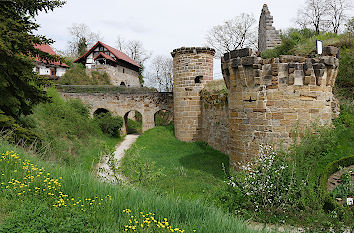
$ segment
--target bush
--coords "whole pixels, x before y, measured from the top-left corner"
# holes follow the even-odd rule
[[[0,128],[1,138],[11,143],[17,143],[29,146],[33,144],[41,145],[42,139],[39,135],[29,129],[27,129],[18,124],[15,119],[11,117],[6,115],[0,109]]]
[[[31,130],[43,138],[42,156],[45,156],[45,159],[53,159],[67,163],[72,165],[78,158],[79,152],[85,148],[93,140],[97,140],[103,135],[97,123],[90,117],[88,107],[84,105],[81,101],[76,99],[64,100],[54,88],[48,88],[47,92],[51,98],[52,102],[37,105],[33,110],[33,114],[25,117],[22,120],[32,127]],[[95,142],[97,143],[96,147],[101,148],[101,142]]]
[[[337,207],[338,207],[336,202],[335,202],[334,198],[331,197],[327,191],[327,182],[329,177],[334,173],[338,171],[343,167],[347,167],[354,164],[354,155],[350,155],[352,156],[345,157],[330,163],[324,168],[320,179],[320,183],[319,188],[322,194],[323,198],[323,205],[325,210],[333,210]]]
[[[289,55],[294,54],[294,50],[297,45],[305,40],[314,36],[315,32],[313,30],[307,29],[303,29],[301,30],[297,29],[291,28],[284,32],[281,36],[282,43],[274,48],[275,49],[269,49],[262,52],[262,57],[265,58],[270,58],[277,57],[280,55]]]
[[[120,137],[120,132],[121,128],[123,125],[123,118],[119,116],[111,116],[113,115],[109,112],[105,113],[101,113],[95,116],[95,119],[97,122],[102,131],[102,132],[115,137]]]
[[[341,49],[340,54],[339,65],[340,63],[338,75],[335,83],[336,91],[344,97],[349,99],[352,100],[354,99],[354,65],[354,48],[353,46],[349,48],[345,48]]]

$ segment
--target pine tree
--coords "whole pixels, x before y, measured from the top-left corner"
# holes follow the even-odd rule
[[[35,15],[36,17],[41,10],[47,12],[63,5],[65,2],[58,0],[13,0],[9,1],[1,1],[0,4],[0,109],[6,115],[14,117],[16,120],[22,114],[26,115],[31,113],[32,107],[36,104],[47,100],[46,94],[42,87],[43,81],[33,71],[34,65],[33,58],[39,55],[42,59],[51,60],[57,60],[58,57],[50,55],[35,48],[34,45],[37,44],[52,43],[53,41],[42,36],[35,35],[34,31],[40,26],[34,22]]]

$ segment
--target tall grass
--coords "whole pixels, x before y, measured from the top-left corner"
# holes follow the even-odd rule
[[[97,121],[91,118],[89,114],[89,109],[79,100],[64,100],[54,88],[48,88],[47,92],[51,99],[51,103],[43,103],[36,106],[33,110],[33,114],[22,119],[22,122],[35,133],[41,136],[43,145],[41,154],[43,159],[48,160],[57,161],[63,164],[75,166],[81,166],[89,170],[94,164],[98,162],[100,153],[104,153],[115,145],[119,141],[119,137],[112,137],[102,133]]]
[[[200,198],[204,199],[213,199],[216,194],[223,185],[226,176],[222,167],[228,168],[228,156],[220,152],[213,149],[204,143],[199,142],[193,143],[188,143],[177,140],[174,136],[173,130],[173,126],[156,127],[146,132],[139,137],[134,146],[127,151],[126,155],[123,159],[121,168],[124,175],[129,178],[132,183],[150,190],[154,190],[158,193],[194,199]]]
[[[171,225],[185,230],[185,232],[221,232],[252,232],[237,218],[229,216],[217,208],[208,206],[199,201],[188,201],[159,196],[145,190],[101,183],[94,178],[85,170],[71,167],[61,167],[55,164],[48,164],[21,149],[0,141],[0,152],[15,150],[22,159],[29,159],[35,166],[42,167],[54,178],[63,177],[60,180],[62,192],[68,195],[68,199],[82,200],[108,197],[100,205],[96,204],[85,208],[85,212],[73,206],[58,208],[52,206],[50,197],[39,195],[26,194],[19,196],[10,196],[10,191],[3,186],[15,176],[20,179],[21,168],[15,174],[12,166],[7,166],[0,162],[1,173],[6,175],[0,176],[0,211],[2,218],[0,222],[0,232],[122,232],[129,223],[130,215],[123,213],[123,209],[130,209],[133,215],[139,215],[140,211],[156,213],[155,218],[162,222],[165,217]],[[147,232],[164,232],[160,231],[144,231]]]

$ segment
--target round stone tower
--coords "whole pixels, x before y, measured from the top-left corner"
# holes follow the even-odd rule
[[[174,99],[174,116],[175,136],[180,140],[189,142],[192,141],[196,141],[201,139],[201,101],[200,92],[205,84],[209,81],[213,79],[213,58],[216,50],[206,47],[183,47],[174,50],[171,54],[173,58],[174,76],[174,85],[173,89]]]

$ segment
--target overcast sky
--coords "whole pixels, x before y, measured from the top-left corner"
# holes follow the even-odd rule
[[[37,17],[37,21],[41,26],[39,33],[55,40],[53,47],[60,50],[65,50],[67,42],[71,38],[67,28],[76,23],[83,23],[89,26],[92,32],[98,32],[103,38],[103,42],[115,47],[115,42],[118,36],[128,40],[139,40],[143,42],[144,47],[155,55],[169,55],[172,50],[184,46],[204,46],[206,43],[206,32],[215,25],[222,24],[225,20],[230,19],[243,13],[248,13],[253,14],[258,21],[263,4],[266,3],[270,11],[274,18],[274,26],[278,29],[285,29],[294,25],[297,10],[306,0],[207,0],[99,0],[68,0],[64,6],[46,14],[42,13]],[[220,77],[220,64],[216,61],[215,76]]]

